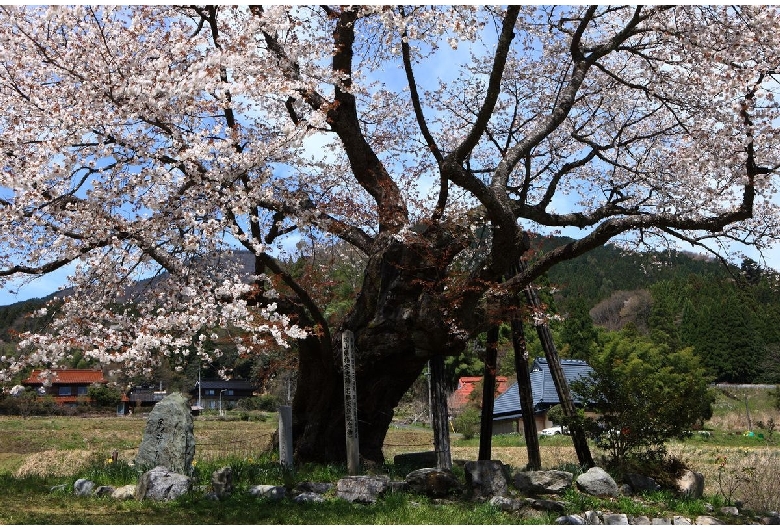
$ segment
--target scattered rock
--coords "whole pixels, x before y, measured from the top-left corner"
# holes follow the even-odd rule
[[[253,496],[267,498],[273,500],[282,500],[286,495],[286,490],[283,486],[265,485],[254,485],[249,488],[248,493]]]
[[[685,517],[677,515],[675,515],[672,519],[672,524],[675,525],[692,525],[691,520]]]
[[[780,516],[776,513],[772,512],[761,518],[760,519],[761,524],[768,525],[780,525]]]
[[[594,496],[603,497],[617,497],[619,492],[617,484],[611,476],[600,467],[593,467],[584,473],[578,476],[576,480],[577,486],[586,493]]]
[[[67,484],[61,484],[53,486],[50,488],[50,492],[60,491],[64,491],[67,487]]]
[[[676,485],[677,489],[681,494],[689,497],[695,499],[701,498],[704,490],[704,476],[700,473],[690,470],[686,470],[682,476],[677,480]]]
[[[190,474],[195,451],[195,442],[191,412],[186,399],[181,393],[174,393],[167,396],[155,405],[149,416],[138,453],[135,459],[135,467],[141,471],[146,471],[161,466],[175,473]]]
[[[299,494],[293,498],[293,501],[297,503],[321,503],[325,501],[324,497],[320,494],[311,492],[305,492]]]
[[[601,518],[602,514],[597,511],[585,511],[584,517],[586,524],[591,525],[600,525],[604,523]]]
[[[406,476],[406,482],[410,490],[432,497],[442,497],[462,491],[462,487],[455,476],[451,471],[432,468],[425,468],[413,471]]]
[[[652,492],[660,490],[660,485],[652,478],[640,474],[632,473],[626,473],[623,478],[630,487],[633,492],[642,492],[647,491]]]
[[[213,493],[220,499],[229,496],[233,491],[233,483],[232,468],[228,467],[222,467],[212,473],[211,484]]]
[[[496,496],[490,499],[489,504],[505,512],[518,512],[530,504],[528,500],[500,496]]]
[[[711,516],[701,515],[703,516],[698,516],[695,520],[694,525],[719,525],[723,524],[721,521]]]
[[[465,477],[466,485],[472,497],[479,499],[486,499],[498,496],[506,496],[508,491],[507,484],[507,480],[508,472],[502,462],[498,460],[494,460],[488,461],[485,460],[481,461],[470,461],[465,463]]]
[[[555,520],[555,524],[562,525],[585,525],[586,523],[582,517],[578,515],[566,515],[559,517]]]
[[[538,494],[559,493],[568,488],[572,485],[573,477],[572,473],[558,470],[551,470],[547,471],[540,471],[518,472],[514,478],[514,484],[520,491],[529,494]]]
[[[93,481],[86,479],[77,479],[74,483],[73,489],[75,496],[88,496],[92,494],[95,486],[95,484]]]
[[[635,525],[649,525],[651,524],[651,520],[647,517],[642,515],[634,517],[630,520],[630,524]]]
[[[395,455],[393,461],[396,467],[408,469],[435,468],[437,464],[437,458],[435,450],[422,452],[406,453]]]
[[[111,494],[112,498],[120,500],[129,500],[135,498],[136,485],[126,485],[118,488]]]
[[[722,514],[735,516],[739,515],[739,509],[735,506],[725,506],[720,508],[720,513]]]
[[[628,518],[626,514],[605,514],[604,517],[604,525],[628,525],[629,523]]]
[[[561,502],[556,501],[547,499],[528,499],[530,507],[539,510],[563,513],[565,512],[565,505]]]
[[[351,476],[340,479],[337,484],[336,492],[337,496],[350,502],[369,504],[375,503],[378,497],[387,490],[390,480],[388,476]]]
[[[660,525],[667,526],[672,524],[672,520],[671,518],[661,517],[657,517],[652,519],[652,525]]]
[[[94,494],[97,497],[107,497],[112,496],[115,491],[116,487],[109,485],[103,485],[95,489]]]
[[[141,500],[147,499],[156,500],[173,500],[189,492],[191,485],[191,481],[189,477],[173,472],[162,466],[158,466],[142,475],[139,480],[136,490],[136,499]]]

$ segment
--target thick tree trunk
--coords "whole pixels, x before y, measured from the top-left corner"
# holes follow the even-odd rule
[[[447,403],[447,394],[445,381],[444,358],[441,354],[431,358],[430,364],[431,370],[432,398],[432,424],[434,436],[434,445],[438,469],[443,469],[450,470],[452,467],[452,461],[450,448],[449,425],[449,417]]]
[[[541,470],[541,459],[539,442],[534,415],[534,409],[526,342],[522,320],[516,317],[511,320],[512,338],[515,368],[517,376],[519,396],[522,412],[523,430],[526,443],[528,460],[527,470]]]
[[[451,334],[451,328],[442,312],[441,287],[437,282],[445,276],[445,269],[457,249],[452,239],[442,232],[426,238],[410,236],[405,241],[389,236],[381,241],[383,247],[370,257],[366,267],[362,290],[343,327],[355,334],[359,440],[361,458],[383,464],[382,446],[396,406],[406,391],[418,377],[428,360],[437,355],[448,356],[463,350],[467,336]],[[334,333],[332,345],[314,335],[301,342],[298,386],[294,403],[294,436],[298,461],[334,462],[345,460],[345,441],[342,379],[338,351],[340,347],[340,333]]]
[[[492,448],[493,414],[494,408],[497,364],[498,326],[493,325],[488,329],[484,363],[482,400],[480,430],[480,440],[478,456],[478,460],[491,460]]]
[[[568,384],[560,364],[560,360],[549,328],[545,322],[539,321],[535,326],[546,357],[564,414],[569,418],[575,419],[577,414]],[[584,430],[580,427],[576,421],[572,421],[570,429],[572,440],[580,465],[584,468],[592,468],[595,464],[592,457]],[[534,286],[528,286],[525,290],[529,304],[534,311],[541,311],[541,304]]]

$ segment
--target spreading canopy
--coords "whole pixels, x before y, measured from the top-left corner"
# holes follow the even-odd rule
[[[699,244],[723,254],[733,240],[763,247],[776,241],[778,217],[774,200],[778,159],[778,10],[770,7],[381,7],[4,7],[0,33],[0,282],[75,266],[68,291],[50,334],[29,337],[26,362],[54,363],[75,346],[102,360],[146,367],[158,354],[201,348],[215,329],[231,329],[246,349],[269,332],[282,342],[314,330],[323,343],[330,340],[327,322],[315,300],[274,258],[295,237],[332,235],[366,255],[366,277],[350,325],[376,330],[377,318],[421,321],[406,337],[419,357],[456,351],[468,336],[484,328],[483,295],[517,290],[556,264],[616,238],[653,244],[667,239]],[[402,296],[417,297],[407,311],[385,312],[391,284],[369,271],[386,271],[389,258],[420,269],[413,274],[399,266],[394,277],[409,286]],[[545,253],[531,251],[528,233],[578,227],[578,240]],[[257,256],[250,277],[225,252],[238,247]],[[356,330],[359,349],[377,338]],[[156,281],[139,285],[133,280],[154,275]],[[272,281],[287,285],[280,298]]]

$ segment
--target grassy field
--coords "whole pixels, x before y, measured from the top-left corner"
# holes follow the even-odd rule
[[[215,503],[196,493],[169,504],[75,497],[69,492],[76,477],[90,478],[99,484],[121,485],[135,482],[135,472],[130,465],[140,443],[145,424],[143,417],[35,417],[26,419],[0,416],[0,488],[4,492],[0,500],[0,524],[104,523],[181,524],[183,512],[189,522],[204,524],[236,523],[304,523],[484,524],[551,523],[555,515],[536,512],[522,516],[503,514],[484,504],[438,503],[408,495],[392,495],[373,506],[356,506],[337,500],[322,505],[300,506],[287,501],[276,503],[255,499],[239,493],[231,499]],[[669,443],[670,453],[705,475],[706,498],[716,505],[742,498],[752,510],[780,510],[780,433],[766,427],[776,411],[764,393],[730,390],[719,394],[713,419],[705,425],[705,429],[686,441]],[[246,422],[237,415],[220,418],[214,416],[195,419],[196,453],[196,477],[201,487],[207,487],[211,472],[222,465],[231,465],[242,484],[284,484],[290,487],[302,480],[334,482],[347,472],[338,466],[296,466],[295,475],[284,474],[273,457],[272,436],[278,425],[275,413],[256,413]],[[384,449],[388,465],[375,471],[399,475],[391,463],[395,454],[432,450],[432,434],[427,428],[394,426],[389,431]],[[695,515],[704,509],[696,503],[683,505],[670,497],[633,503],[630,499],[619,499],[614,506],[603,504],[599,508],[651,516],[662,515],[666,509]],[[575,468],[576,456],[567,435],[541,438],[542,463],[545,468]],[[516,435],[502,435],[493,438],[493,457],[519,470],[527,463],[523,438]],[[478,452],[478,441],[452,436],[453,461],[475,460]],[[113,451],[119,454],[120,465],[106,463]],[[581,500],[574,491],[566,500],[575,507]],[[66,485],[62,491],[49,491],[56,485]],[[749,424],[754,436],[746,436]]]

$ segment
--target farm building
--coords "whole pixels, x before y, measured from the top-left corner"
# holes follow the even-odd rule
[[[200,394],[197,383],[190,393],[196,408],[200,402],[200,409],[211,410],[228,410],[233,408],[238,400],[244,398],[253,396],[256,389],[256,385],[250,381],[236,380],[200,380]]]
[[[451,413],[456,414],[462,411],[472,399],[472,394],[476,391],[480,392],[476,399],[476,403],[481,403],[481,384],[483,377],[479,376],[472,376],[470,377],[459,377],[457,389],[448,397],[448,408]],[[507,377],[501,376],[496,376],[496,392],[500,394],[506,391],[509,386]]]
[[[106,384],[107,382],[101,370],[89,369],[58,369],[49,371],[39,370],[34,370],[30,376],[21,383],[25,386],[34,389],[40,396],[51,396],[59,404],[67,406],[74,406],[80,402],[89,402],[90,399],[87,394],[89,386],[93,384]]]
[[[552,422],[548,419],[547,414],[550,408],[560,403],[556,389],[546,359],[540,357],[534,361],[530,375],[534,408],[533,412],[538,431],[552,426]],[[493,416],[493,434],[500,434],[522,432],[521,420],[522,414],[517,383],[513,383],[506,391],[496,398]],[[569,383],[590,373],[592,369],[586,362],[581,360],[561,359],[561,365],[565,378]],[[576,406],[582,406],[576,395],[572,395]]]

